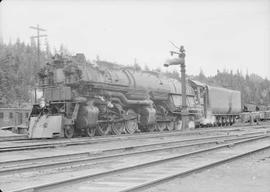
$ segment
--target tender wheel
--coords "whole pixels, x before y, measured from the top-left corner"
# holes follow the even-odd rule
[[[160,132],[165,130],[166,128],[166,123],[157,123],[157,130],[161,131]]]
[[[74,131],[75,133],[74,126],[70,125],[66,125],[64,129],[64,134],[65,138],[70,138],[74,137]]]
[[[100,123],[99,125],[98,123],[96,130],[98,135],[102,136],[103,135],[108,135],[110,133],[112,126],[110,123]]]
[[[123,134],[125,127],[125,126],[124,122],[116,122],[118,123],[114,123],[112,127],[112,133],[116,135],[121,135],[122,132]]]
[[[166,126],[168,131],[172,131],[174,128],[174,122],[172,121],[168,123],[166,123]]]
[[[93,137],[95,135],[96,129],[97,128],[91,127],[93,128],[90,127],[86,129],[86,135],[89,137]]]
[[[132,134],[136,132],[138,129],[138,125],[137,120],[128,120],[126,123],[125,129],[128,134]]]

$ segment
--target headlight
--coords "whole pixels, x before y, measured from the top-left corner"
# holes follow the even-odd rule
[[[45,107],[46,103],[44,99],[41,99],[40,104],[39,104],[41,108]]]

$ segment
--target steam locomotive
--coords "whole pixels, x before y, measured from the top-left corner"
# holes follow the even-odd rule
[[[43,91],[44,99],[41,103],[34,105],[29,119],[29,128],[28,132],[29,138],[43,138],[64,137],[69,138],[84,135],[88,136],[113,134],[117,135],[124,134],[132,134],[136,132],[168,131],[181,129],[182,100],[181,81],[177,78],[172,78],[164,74],[155,72],[138,70],[131,67],[127,67],[103,61],[87,62],[83,54],[78,54],[71,57],[65,57],[58,55],[54,56],[51,61],[39,72],[39,84]],[[214,96],[211,97],[212,89],[207,86],[203,88],[193,83],[186,83],[187,95],[186,99],[187,103],[188,120],[198,125],[202,124],[205,120],[214,117],[213,123],[219,122],[223,124],[225,116],[229,118],[225,120],[232,123],[237,111],[238,105],[233,108],[234,102],[230,103],[231,108],[223,113],[216,114],[209,110],[211,104],[218,110],[213,112],[220,112],[219,103],[214,104],[209,102]],[[229,89],[228,100],[236,99],[230,95],[238,97],[240,93],[235,94]],[[223,96],[222,90],[219,96]]]

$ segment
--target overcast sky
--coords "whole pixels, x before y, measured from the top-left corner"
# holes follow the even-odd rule
[[[23,0],[4,0],[0,5],[0,13],[1,31],[4,42],[15,41],[19,38],[29,44],[31,34],[35,36],[35,31],[28,27],[38,24],[45,29],[52,49],[57,48],[62,44],[73,53],[80,52],[85,54],[88,59],[95,59],[98,54],[101,59],[113,61],[123,64],[133,64],[135,58],[141,66],[147,65],[151,68],[163,68],[163,63],[169,56],[169,51],[175,49],[168,41],[172,41],[178,45],[184,45],[187,53],[186,58],[187,74],[198,74],[201,68],[206,75],[214,75],[218,69],[222,71],[224,69],[235,71],[239,68],[245,75],[246,72],[259,74],[260,76],[270,78],[270,0],[219,0],[215,1],[207,0],[198,1],[194,0],[179,1],[131,0],[122,1],[118,0],[106,0],[96,1],[92,0],[68,1],[60,0],[56,1],[46,0],[27,1]]]

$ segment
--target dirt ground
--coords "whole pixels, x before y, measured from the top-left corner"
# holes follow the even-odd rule
[[[19,135],[11,132],[12,131],[3,130],[0,129],[0,135],[1,137],[12,136],[16,136]]]
[[[226,164],[213,168],[204,171],[199,173],[193,174],[183,178],[177,178],[167,183],[163,183],[156,187],[144,190],[143,192],[209,192],[270,192],[270,150],[267,150]]]

